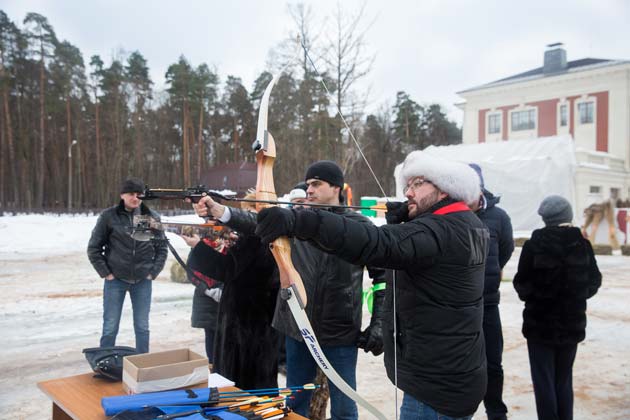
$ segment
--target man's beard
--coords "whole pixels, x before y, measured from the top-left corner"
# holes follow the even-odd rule
[[[430,194],[422,198],[418,201],[413,201],[416,205],[416,213],[414,216],[424,213],[434,205],[440,201],[440,194],[439,190],[435,189]]]

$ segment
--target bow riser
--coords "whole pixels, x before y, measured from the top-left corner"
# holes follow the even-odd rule
[[[270,245],[271,250],[278,267],[281,287],[288,288],[293,286],[296,290],[296,296],[302,308],[306,307],[307,301],[306,292],[301,277],[293,265],[291,257],[291,245],[289,239],[285,237],[281,237],[272,242]],[[273,178],[273,165],[275,158],[275,143],[270,133],[266,132],[264,144],[262,148],[258,150],[256,155],[257,161],[257,170],[256,200],[262,200],[275,201],[277,198]],[[272,204],[264,203],[256,203],[256,209],[258,212],[265,208],[270,207]]]

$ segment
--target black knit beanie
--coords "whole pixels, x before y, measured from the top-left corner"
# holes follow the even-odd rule
[[[343,189],[344,183],[344,176],[342,170],[334,161],[323,160],[314,163],[306,170],[305,181],[312,179],[317,179],[325,181],[334,186],[337,186]]]

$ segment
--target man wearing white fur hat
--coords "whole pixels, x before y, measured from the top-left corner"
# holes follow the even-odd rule
[[[256,232],[264,242],[270,242],[280,236],[292,236],[309,241],[325,251],[355,264],[368,264],[396,270],[395,287],[387,287],[385,322],[385,364],[388,376],[394,383],[397,374],[397,386],[404,391],[400,420],[447,419],[470,419],[484,396],[486,389],[486,361],[482,328],[483,306],[484,268],[489,236],[486,227],[466,205],[478,199],[480,192],[479,179],[474,170],[465,164],[443,160],[418,151],[407,156],[400,174],[407,203],[388,203],[388,225],[377,227],[370,224],[359,224],[330,212],[311,209],[296,211],[277,207],[264,210],[259,214]],[[396,308],[391,304],[396,292]],[[394,320],[397,334],[394,338]]]

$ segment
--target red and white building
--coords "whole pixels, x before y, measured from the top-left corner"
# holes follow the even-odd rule
[[[575,190],[576,216],[589,204],[611,198],[627,199],[630,195],[630,61],[622,60],[585,58],[568,62],[563,44],[553,44],[548,47],[541,67],[457,93],[467,101],[457,105],[464,111],[463,142],[469,144],[511,141],[568,135],[574,140],[576,167],[574,182]]]

